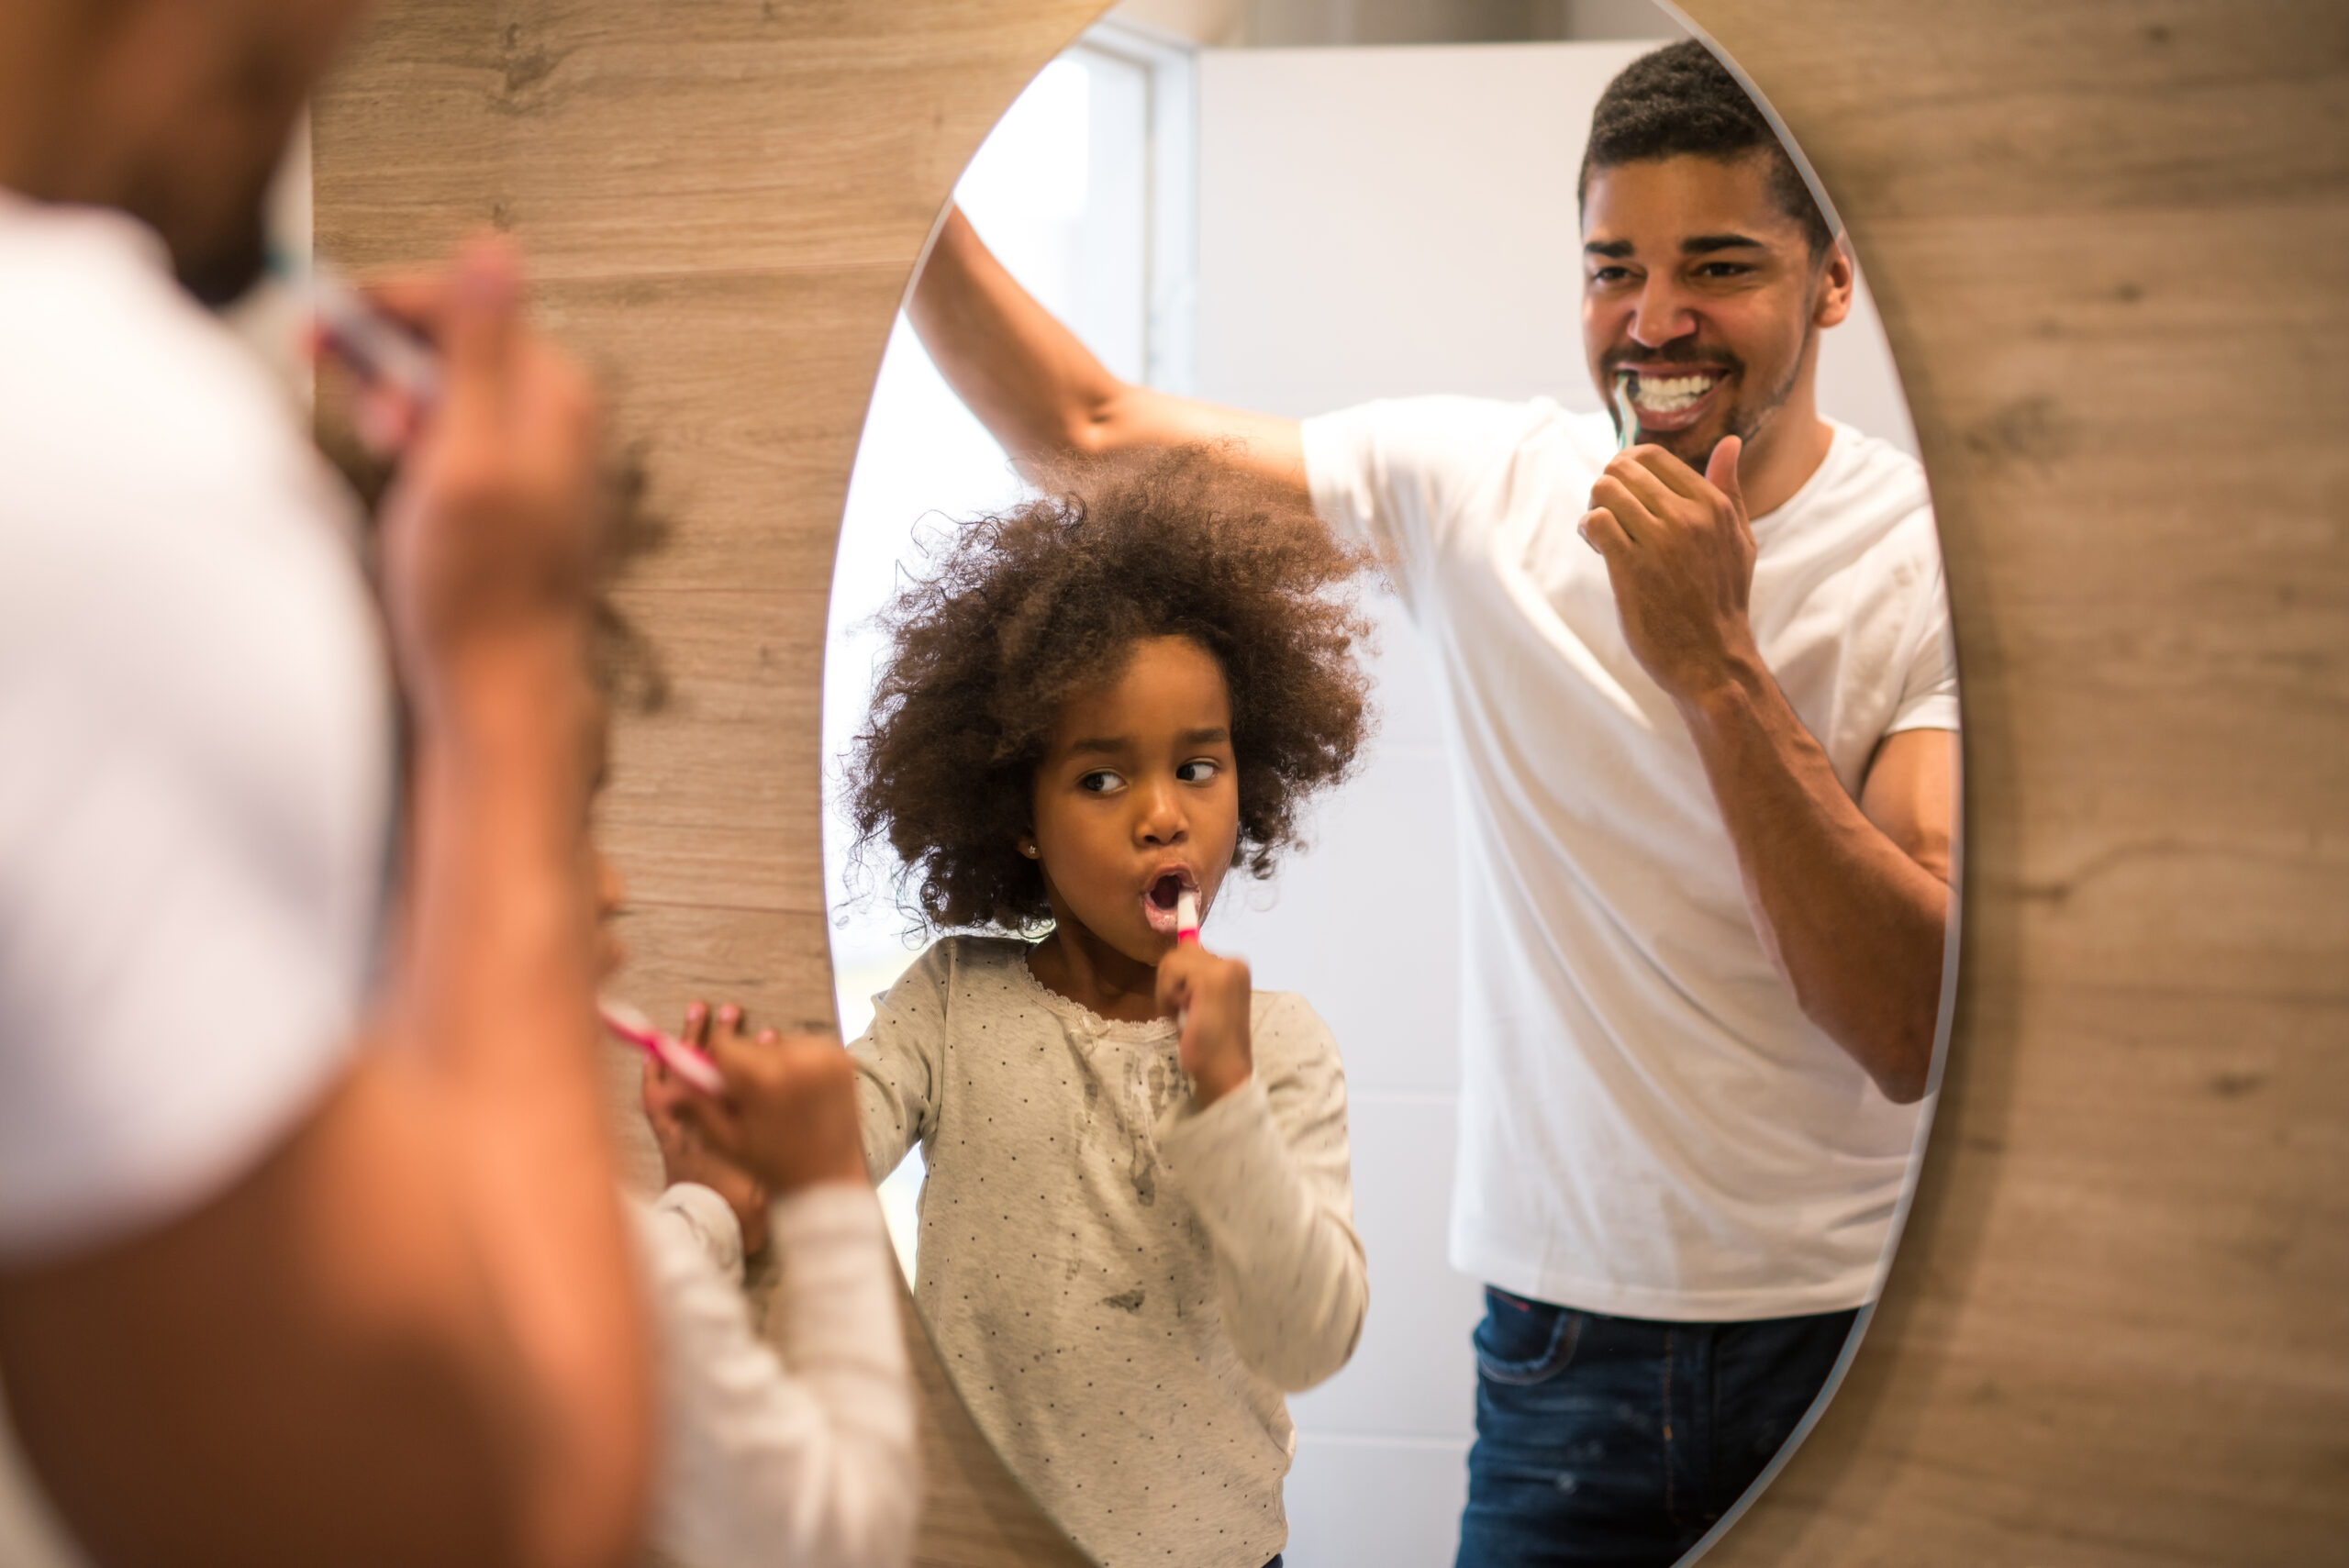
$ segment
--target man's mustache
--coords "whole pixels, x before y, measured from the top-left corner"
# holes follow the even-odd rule
[[[1660,363],[1685,364],[1732,373],[1742,372],[1745,368],[1742,360],[1722,350],[1703,348],[1690,341],[1676,340],[1653,350],[1643,349],[1611,350],[1602,356],[1601,367],[1609,374],[1635,362],[1651,365]]]

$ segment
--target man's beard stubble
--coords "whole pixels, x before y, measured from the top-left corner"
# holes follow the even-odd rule
[[[121,203],[122,207],[154,228],[164,240],[177,283],[202,306],[217,311],[235,303],[258,283],[268,268],[270,194],[276,170],[273,162],[257,171],[226,210],[227,216],[207,221],[202,210],[192,210],[184,188],[168,171],[156,170],[148,182]]]
[[[180,285],[208,309],[219,310],[236,303],[256,284],[267,270],[269,252],[265,223],[258,218],[234,243],[211,248],[195,257],[174,256],[174,272]]]
[[[1749,446],[1788,399],[1819,328],[1807,323],[1804,337],[1780,381],[1760,398],[1742,398],[1729,408],[1724,428],[1709,438],[1701,428],[1673,432],[1650,433],[1642,430],[1639,438],[1643,443],[1659,446],[1701,474],[1705,472],[1720,441],[1734,435]],[[1693,365],[1721,364],[1742,380],[1747,367],[1738,359],[1704,359],[1693,353],[1678,354],[1666,350],[1643,356],[1653,361],[1685,362]],[[1615,373],[1612,363],[1607,365],[1607,385],[1611,388]]]
[[[217,310],[229,306],[250,291],[267,272],[270,250],[266,182],[227,232],[196,248],[173,247],[174,274],[181,286],[207,308]]]

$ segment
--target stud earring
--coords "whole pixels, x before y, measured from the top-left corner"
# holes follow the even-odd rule
[[[1039,851],[1036,846],[1032,841],[1021,840],[1018,847],[1020,852],[1028,858],[1033,859],[1037,857]]]

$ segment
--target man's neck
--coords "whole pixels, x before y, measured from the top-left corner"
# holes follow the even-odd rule
[[[1832,444],[1833,428],[1819,417],[1808,374],[1803,384],[1775,411],[1763,430],[1744,447],[1740,459],[1738,479],[1750,519],[1773,512],[1791,499],[1822,465]]]
[[[38,200],[94,202],[103,200],[103,193],[80,189],[76,165],[87,162],[92,131],[75,113],[77,98],[85,81],[89,42],[85,24],[77,26],[72,6],[51,5],[0,6],[0,187]]]

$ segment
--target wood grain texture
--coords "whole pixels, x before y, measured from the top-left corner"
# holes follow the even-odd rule
[[[1819,170],[1855,236],[1905,379],[1940,514],[1957,626],[1967,726],[1967,856],[1959,1023],[1922,1191],[1883,1308],[1842,1398],[1711,1564],[2277,1564],[2339,1561],[2349,1529],[2349,402],[2332,368],[2349,344],[2340,248],[2349,232],[2349,13],[2328,4],[2110,6],[2044,0],[1892,8],[1854,0],[1694,0],[1687,8],[1765,88]]]
[[[321,249],[357,269],[419,266],[482,227],[512,232],[529,253],[541,318],[602,376],[616,443],[640,454],[668,545],[633,572],[619,602],[661,659],[671,697],[656,713],[619,717],[599,832],[632,893],[619,932],[633,955],[620,988],[664,1018],[693,995],[740,999],[760,1021],[831,1024],[820,851],[819,673],[833,542],[867,400],[894,313],[929,227],[985,133],[1029,78],[1099,10],[1099,0],[672,0],[656,7],[626,0],[395,0],[380,12],[315,111],[317,229]],[[1084,1563],[1004,1471],[949,1387],[906,1302],[924,1404],[925,1509],[918,1561],[935,1565]],[[606,1065],[630,1180],[656,1182],[659,1161],[635,1111],[637,1064],[616,1051]]]
[[[1844,1392],[1775,1487],[1710,1560],[1719,1564],[2281,1564],[2338,1560],[2349,1531],[2349,307],[2339,278],[2349,231],[2349,11],[2326,0],[1987,0],[1936,8],[1858,0],[1687,0],[1793,127],[1852,228],[1905,378],[1944,530],[1967,707],[1965,942],[1957,1033],[1923,1187],[1887,1300]],[[619,727],[606,836],[636,889],[629,986],[664,1014],[690,995],[723,991],[785,1022],[829,1012],[817,833],[822,595],[854,442],[894,306],[930,220],[987,125],[1098,0],[395,0],[317,112],[320,242],[352,265],[414,264],[485,223],[518,233],[538,265],[548,318],[609,375],[618,436],[641,447],[674,539],[625,597],[672,667],[672,705]],[[945,1567],[1079,1561],[985,1451],[918,1335],[930,1487],[921,1561]]]

